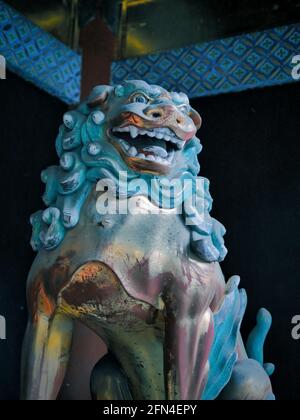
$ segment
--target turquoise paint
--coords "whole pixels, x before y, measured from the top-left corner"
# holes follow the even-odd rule
[[[60,162],[59,166],[53,166],[42,172],[42,180],[46,186],[43,198],[45,205],[58,210],[50,224],[45,221],[48,213],[37,213],[32,218],[33,232],[32,243],[35,250],[51,250],[61,244],[67,231],[77,225],[80,217],[80,211],[93,185],[100,180],[108,178],[114,181],[118,192],[120,187],[118,177],[121,171],[127,171],[128,181],[143,179],[148,185],[148,191],[154,187],[159,192],[162,188],[164,177],[138,173],[128,167],[118,151],[109,141],[107,133],[111,120],[120,112],[134,112],[138,113],[145,104],[137,103],[121,104],[121,100],[131,95],[136,91],[158,96],[164,90],[156,86],[150,86],[140,81],[135,81],[131,83],[125,83],[114,88],[109,86],[100,86],[95,88],[89,98],[76,109],[65,113],[56,142],[56,149]],[[200,141],[196,136],[187,143],[182,152],[182,156],[170,174],[169,179],[179,179],[183,182],[188,180],[192,182],[193,193],[203,205],[199,207],[194,203],[187,200],[184,204],[184,218],[193,218],[194,223],[191,227],[191,246],[194,252],[204,260],[210,262],[223,260],[227,253],[224,243],[225,228],[209,214],[212,208],[212,199],[209,192],[209,181],[201,177],[197,177],[200,170],[197,156],[203,150]],[[176,106],[185,106],[191,109],[187,95],[175,93],[169,93],[172,97],[172,103]],[[108,107],[106,112],[100,106],[91,108],[87,105],[100,95],[109,95]],[[162,207],[162,200],[158,193],[156,205]],[[196,180],[202,180],[203,188],[197,189]],[[129,191],[128,196],[136,195],[137,191]],[[172,204],[178,204],[174,196]]]
[[[135,171],[127,166],[121,155],[109,140],[107,132],[113,127],[112,122],[121,112],[130,112],[138,115],[143,111],[145,104],[138,102],[123,101],[130,98],[134,92],[141,92],[146,95],[157,96],[166,91],[157,86],[150,86],[141,81],[125,82],[117,87],[101,86],[95,88],[89,98],[76,109],[68,112],[64,116],[56,142],[56,148],[60,165],[51,167],[42,172],[42,180],[45,184],[44,203],[48,208],[35,213],[31,218],[33,229],[31,244],[35,251],[45,250],[50,251],[58,247],[63,241],[67,232],[78,224],[83,206],[89,194],[99,180],[107,179],[113,183],[119,196],[123,198],[124,185],[120,184],[119,176],[120,172],[126,172],[128,181],[142,180],[156,191],[156,205],[162,207],[162,198],[159,193],[165,178]],[[179,159],[173,166],[168,179],[191,180],[194,194],[202,199],[205,207],[198,208],[194,202],[189,202],[185,209],[184,218],[192,217],[196,223],[190,226],[191,247],[197,256],[207,262],[223,261],[227,253],[223,238],[226,229],[209,215],[212,209],[212,200],[209,190],[209,180],[198,176],[199,170],[198,155],[202,149],[200,140],[195,136],[184,145]],[[240,279],[234,276],[227,284],[224,301],[218,312],[214,314],[214,340],[209,359],[210,367],[208,381],[202,399],[207,400],[215,400],[232,378],[233,372],[238,359],[238,343],[241,325],[247,304],[246,292],[238,289]],[[273,364],[264,364],[263,346],[272,321],[271,316],[265,309],[259,312],[256,327],[249,337],[247,348],[249,358],[256,359],[270,376],[274,370]],[[187,112],[192,112],[187,95],[168,93],[173,106],[187,106]],[[138,194],[135,189],[128,189],[127,198]],[[171,203],[171,208],[178,204],[175,194]],[[197,189],[196,180],[201,180],[203,188]],[[100,104],[87,105],[98,100]]]

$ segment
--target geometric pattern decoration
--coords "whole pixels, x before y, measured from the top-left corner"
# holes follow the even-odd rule
[[[50,94],[59,98],[66,103],[71,105],[79,102],[80,98],[81,70],[81,56],[66,46],[54,37],[39,27],[2,1],[0,1],[0,55],[4,56],[6,60],[7,68]]]
[[[119,84],[124,80],[143,79],[150,83],[161,85],[170,90],[186,92],[191,98],[245,90],[255,88],[277,85],[294,82],[292,75],[292,58],[300,53],[300,23],[258,32],[245,34],[240,36],[213,41],[151,55],[114,62],[112,66],[112,84]]]

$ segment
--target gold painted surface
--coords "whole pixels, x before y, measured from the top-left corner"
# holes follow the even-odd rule
[[[127,293],[114,273],[106,265],[99,262],[93,261],[85,265],[76,272],[67,287],[60,293],[59,304],[60,310],[66,314],[79,320],[97,333],[101,327],[104,340],[109,344],[109,348],[125,371],[132,387],[134,399],[165,399],[163,356],[164,322],[163,312],[157,310],[148,304],[133,298]]]
[[[119,32],[118,59],[140,56],[209,41],[261,30],[298,22],[300,18],[299,2],[283,0],[251,0],[193,0],[123,0],[121,18],[119,22]]]
[[[56,399],[57,395],[57,390],[61,387],[66,371],[70,355],[73,329],[73,323],[72,319],[58,312],[51,319],[44,314],[39,314],[35,323],[29,322],[27,328],[24,341],[22,360],[22,376],[21,399],[30,400],[47,400]]]
[[[73,49],[77,51],[79,42],[79,8],[78,10],[79,0],[67,0],[66,2],[62,0],[47,0],[40,2],[37,0],[28,1],[20,0],[8,0],[7,3],[23,14],[34,23],[46,31],[49,32],[61,41]]]
[[[62,245],[50,253],[39,253],[30,273],[28,287],[29,308],[34,314],[28,328],[24,345],[23,368],[23,399],[56,399],[66,370],[66,363],[69,358],[72,328],[69,324],[63,325],[66,321],[78,320],[102,338],[110,351],[125,371],[134,399],[186,399],[176,375],[177,368],[182,362],[182,358],[178,352],[183,346],[182,340],[188,335],[193,340],[187,344],[192,354],[198,351],[193,348],[201,341],[199,335],[205,340],[206,333],[198,326],[207,319],[201,315],[211,302],[220,282],[224,281],[218,264],[208,264],[194,260],[187,251],[189,233],[179,216],[171,211],[158,217],[141,214],[123,217],[114,216],[108,220],[108,216],[103,216],[108,223],[102,223],[91,214],[97,194],[94,190],[83,209],[83,218],[76,228],[68,234]],[[191,354],[186,354],[186,368],[194,372]],[[196,384],[192,383],[188,391],[192,398],[199,393]],[[46,307],[44,301],[55,302],[55,306]],[[179,241],[183,248],[178,248]],[[40,300],[44,305],[38,306]]]

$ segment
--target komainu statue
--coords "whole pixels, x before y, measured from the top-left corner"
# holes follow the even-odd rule
[[[212,205],[208,180],[199,176],[198,156],[202,147],[196,134],[201,125],[201,116],[191,107],[186,94],[170,92],[142,81],[127,81],[118,86],[97,86],[82,104],[65,114],[55,144],[61,164],[49,168],[41,174],[46,187],[43,199],[48,209],[36,213],[31,218],[33,229],[31,244],[38,254],[29,273],[27,293],[29,320],[23,347],[21,399],[38,400],[56,399],[63,382],[71,350],[74,319],[81,322],[104,340],[109,352],[95,367],[91,376],[91,396],[100,400],[274,400],[270,378],[275,366],[264,363],[263,346],[272,321],[270,315],[264,308],[258,314],[257,325],[244,346],[240,331],[247,303],[246,292],[238,289],[239,277],[233,277],[226,283],[219,264],[227,254],[224,242],[225,228],[210,216]]]

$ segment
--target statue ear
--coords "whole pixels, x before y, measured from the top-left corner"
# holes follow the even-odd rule
[[[104,106],[108,99],[111,92],[113,91],[113,87],[106,85],[102,85],[100,86],[96,86],[92,91],[87,100],[87,102],[88,106],[92,108],[98,106]]]
[[[202,125],[202,119],[200,115],[196,110],[192,109],[191,109],[190,113],[190,117],[193,121],[197,129],[198,131]]]

